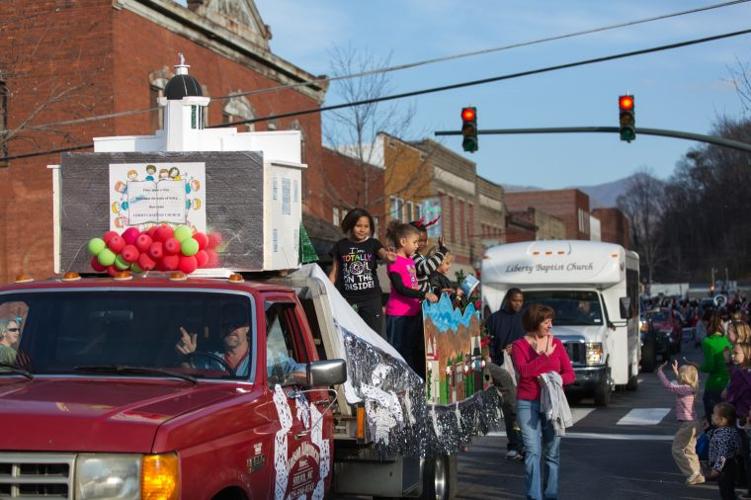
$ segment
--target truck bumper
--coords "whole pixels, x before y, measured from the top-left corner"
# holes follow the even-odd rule
[[[593,392],[602,379],[608,377],[607,366],[603,365],[602,366],[584,367],[575,367],[574,370],[576,377],[574,383],[566,387],[566,391],[578,391]]]

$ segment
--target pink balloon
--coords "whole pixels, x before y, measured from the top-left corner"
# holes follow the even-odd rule
[[[136,227],[130,227],[122,233],[122,237],[128,245],[133,245],[138,237],[141,233]]]
[[[189,274],[195,271],[197,267],[197,261],[195,256],[180,256],[179,259],[179,269],[186,274]]]
[[[120,254],[125,261],[129,263],[135,262],[139,259],[140,253],[138,249],[135,245],[130,244],[125,246],[122,250]]]
[[[157,262],[162,259],[164,255],[163,246],[162,242],[158,241],[154,241],[150,246],[148,252],[149,256],[155,261]]]
[[[177,270],[180,262],[180,255],[165,255],[162,259],[162,263],[165,269],[165,270],[172,271]]]
[[[165,253],[172,255],[180,253],[181,245],[179,241],[171,237],[164,241],[164,245],[163,243]]]
[[[107,266],[103,266],[98,262],[98,258],[97,256],[93,256],[91,260],[91,267],[97,272],[103,272],[107,270]]]
[[[214,249],[222,243],[222,237],[220,233],[217,232],[213,232],[208,235],[208,248],[210,249]]]
[[[172,228],[167,225],[162,225],[155,231],[155,239],[159,241],[164,242],[169,239],[173,237],[174,232]]]
[[[155,268],[156,262],[146,253],[142,253],[138,259],[138,263],[139,267],[145,271],[149,271]]]
[[[140,252],[146,252],[149,248],[153,242],[153,238],[146,233],[141,233],[138,237],[135,242],[135,246],[137,247]]]
[[[196,253],[195,258],[196,258],[198,267],[201,268],[206,267],[206,266],[208,262],[209,258],[208,254],[206,250],[200,250]]]
[[[204,233],[200,232],[196,232],[193,236],[193,240],[194,239],[198,242],[199,246],[199,250],[203,250],[207,248],[209,243],[209,239],[207,235]]]
[[[109,231],[105,232],[102,238],[105,242],[106,243],[108,243],[110,238],[111,239],[114,236],[119,236],[119,234],[115,231]]]
[[[118,235],[114,235],[107,241],[107,245],[110,250],[117,254],[124,248],[126,244],[124,239]]]

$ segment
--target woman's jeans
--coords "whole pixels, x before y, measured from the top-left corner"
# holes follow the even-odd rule
[[[557,499],[558,493],[559,451],[560,437],[556,436],[552,423],[545,418],[540,412],[540,401],[517,400],[517,420],[521,430],[525,453],[525,481],[527,498],[532,500]],[[543,497],[543,473],[546,478]],[[544,469],[541,469],[541,458],[543,459]]]

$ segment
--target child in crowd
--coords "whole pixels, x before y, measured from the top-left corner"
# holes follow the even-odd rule
[[[391,285],[391,290],[386,306],[386,323],[387,339],[400,353],[405,360],[419,375],[424,376],[424,361],[418,360],[418,351],[423,348],[421,299],[426,299],[432,302],[436,302],[437,298],[433,293],[419,290],[416,270],[412,255],[417,251],[420,235],[418,229],[410,224],[403,224],[398,221],[392,221],[387,231],[387,235],[396,249],[396,257],[394,262],[388,265],[387,269]]]
[[[433,252],[430,256],[425,256],[424,254],[428,241],[428,227],[436,223],[438,218],[427,223],[422,219],[408,223],[419,231],[418,247],[412,257],[415,265],[418,281],[418,286],[421,291],[425,293],[429,292],[431,287],[429,281],[431,275],[441,263],[449,251],[444,245],[442,237],[438,238],[438,249]]]
[[[699,460],[695,450],[698,427],[698,423],[694,409],[694,402],[698,387],[699,375],[696,366],[689,364],[685,364],[678,369],[678,361],[673,361],[672,368],[676,376],[676,383],[672,385],[662,371],[667,362],[660,365],[657,374],[663,386],[676,397],[675,407],[676,417],[680,423],[672,444],[672,455],[677,466],[686,477],[686,484],[691,485],[704,483],[705,479],[701,472]]]
[[[449,278],[449,274],[451,266],[454,260],[453,254],[448,253],[435,271],[430,274],[430,283],[433,293],[439,296],[443,293],[448,293],[451,299],[463,296],[463,291],[457,282],[453,281]]]
[[[747,417],[751,408],[751,344],[745,343],[738,343],[733,346],[731,358],[734,365],[728,386],[723,393],[723,398],[734,407],[739,421],[739,425],[745,429],[741,434],[743,448],[742,452],[743,466],[743,471],[746,477],[746,483],[748,490],[747,495],[742,495],[741,498],[751,498],[751,459],[749,452],[749,444],[748,433],[750,429]]]
[[[333,265],[329,277],[345,299],[352,305],[363,320],[379,335],[384,336],[383,310],[381,297],[382,293],[377,274],[377,260],[380,259],[390,263],[396,260],[394,252],[387,251],[379,240],[373,237],[374,223],[372,216],[364,209],[356,208],[348,212],[341,224],[341,229],[347,236],[336,243],[331,251]]]
[[[711,480],[717,479],[721,500],[735,500],[736,457],[740,455],[741,449],[740,435],[735,426],[736,422],[736,414],[735,409],[730,403],[722,402],[715,405],[712,414],[712,423],[717,427],[707,431],[709,438],[709,465],[710,469],[705,478]]]

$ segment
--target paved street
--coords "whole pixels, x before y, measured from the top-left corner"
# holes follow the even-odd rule
[[[660,386],[656,374],[641,374],[639,389],[635,392],[620,391],[615,393],[608,409],[595,408],[590,400],[584,399],[572,408],[576,422],[561,443],[560,499],[598,498],[617,499],[651,498],[700,499],[718,498],[718,491],[715,483],[690,487],[683,484],[684,479],[673,462],[670,449],[673,433],[677,426],[673,408],[674,399]],[[469,452],[460,455],[459,476],[459,499],[505,499],[524,498],[524,464],[505,460],[506,437],[502,434],[476,439]],[[682,355],[692,360],[701,360],[701,352],[691,344],[684,342]]]

